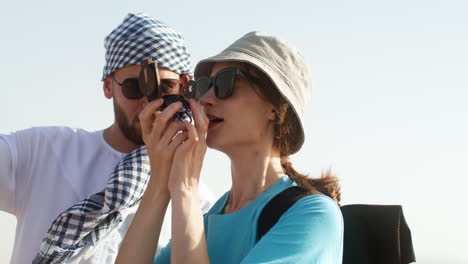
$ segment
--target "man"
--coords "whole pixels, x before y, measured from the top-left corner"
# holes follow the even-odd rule
[[[139,76],[142,61],[150,58],[157,62],[160,79],[175,79],[177,84],[165,92],[175,93],[188,82],[191,68],[188,53],[181,35],[160,21],[151,18],[144,14],[129,14],[119,26],[105,38],[106,62],[102,78],[105,97],[113,100],[115,120],[109,128],[95,132],[65,127],[40,127],[23,130],[7,135],[0,135],[0,209],[13,214],[17,217],[17,224],[12,263],[51,262],[57,252],[70,251],[56,246],[53,254],[47,255],[48,259],[37,252],[47,252],[55,242],[70,238],[69,229],[81,231],[86,224],[81,221],[79,225],[70,227],[70,223],[63,219],[70,216],[97,222],[88,236],[82,235],[78,240],[72,242],[78,245],[86,245],[87,249],[79,248],[82,252],[78,254],[72,251],[68,258],[73,257],[76,262],[82,262],[79,257],[88,257],[87,262],[113,262],[119,245],[135,207],[118,207],[111,210],[103,210],[105,195],[111,195],[115,189],[110,188],[109,178],[118,174],[114,168],[129,153],[136,150],[140,156],[146,153],[138,148],[143,144],[138,114],[147,103],[147,99],[135,94],[135,78]],[[206,211],[210,206],[211,194],[204,190],[201,194],[202,206]],[[135,182],[135,192],[139,194],[145,183]],[[101,213],[105,211],[107,215],[84,216],[92,210]],[[122,201],[138,202],[138,195],[134,198],[121,197]],[[64,231],[63,237],[57,236],[53,228]],[[107,239],[104,247],[99,244],[103,239]],[[121,182],[118,184],[126,186],[128,182]],[[95,201],[103,201],[96,206]],[[170,234],[170,230],[166,230],[165,234]],[[107,223],[103,229],[103,221]]]

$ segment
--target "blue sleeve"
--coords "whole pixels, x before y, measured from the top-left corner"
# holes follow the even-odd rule
[[[275,225],[260,240],[245,258],[243,259],[242,264],[253,263],[294,263],[335,264],[342,263],[343,225],[343,221],[340,209],[332,199],[323,195],[313,195],[301,199],[285,212]]]
[[[155,258],[153,262],[153,264],[170,264],[171,254],[171,242],[169,242],[165,247],[161,249],[159,253]]]

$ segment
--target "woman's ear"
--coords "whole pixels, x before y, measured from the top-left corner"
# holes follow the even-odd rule
[[[112,84],[112,80],[109,76],[105,78],[103,82],[103,88],[104,94],[106,98],[111,99],[113,97]]]
[[[179,93],[180,94],[184,94],[188,83],[190,79],[190,77],[189,76],[184,74],[185,75],[180,75],[179,81],[180,79],[181,87]]]
[[[271,110],[268,114],[268,119],[272,121],[276,120],[277,113],[276,109],[271,109]]]

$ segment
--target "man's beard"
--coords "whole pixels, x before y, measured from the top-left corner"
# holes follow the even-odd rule
[[[125,115],[124,111],[122,109],[115,100],[113,100],[115,116],[116,121],[124,136],[129,140],[134,143],[138,145],[144,145],[144,143],[142,137],[141,128],[138,120],[134,120],[131,124]]]

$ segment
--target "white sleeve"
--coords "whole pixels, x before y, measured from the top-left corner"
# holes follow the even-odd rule
[[[15,210],[15,177],[14,162],[12,152],[8,144],[0,134],[0,210],[8,212],[14,214]]]
[[[209,211],[209,210],[213,205],[215,201],[214,195],[213,194],[206,185],[202,182],[200,182],[199,187],[199,192],[201,209],[203,213],[205,213]]]

